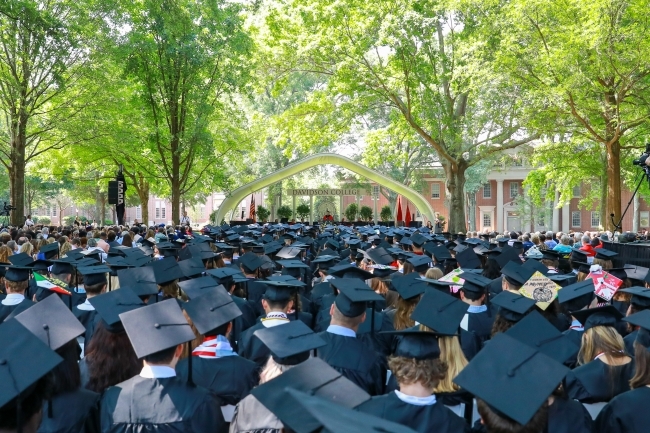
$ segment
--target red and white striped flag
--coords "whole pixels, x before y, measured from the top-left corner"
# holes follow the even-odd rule
[[[251,202],[249,210],[249,219],[251,219],[254,223],[256,219],[256,215],[255,200],[254,195],[251,195]]]

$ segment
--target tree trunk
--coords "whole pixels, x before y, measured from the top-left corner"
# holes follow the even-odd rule
[[[604,226],[609,230],[614,230],[614,226],[610,217],[613,213],[613,218],[615,222],[619,222],[621,215],[621,186],[620,163],[620,141],[617,139],[606,146],[606,162],[607,186],[606,209],[605,213],[606,219]]]
[[[181,197],[180,160],[180,156],[177,151],[178,147],[177,139],[174,139],[176,143],[172,143],[172,168],[171,191],[171,195],[172,213],[171,217],[172,225],[179,224],[180,222],[180,203]]]
[[[449,217],[447,221],[447,230],[451,233],[465,233],[467,229],[466,224],[466,218],[464,202],[465,195],[464,188],[466,180],[465,174],[467,169],[467,162],[461,159],[459,162],[450,163],[446,160],[442,161],[443,168],[446,176],[446,186],[448,195],[449,211]]]
[[[138,180],[136,189],[140,200],[141,208],[141,223],[144,223],[147,227],[149,224],[148,206],[150,190],[150,185],[147,180],[146,181],[144,177],[141,173]]]
[[[9,168],[10,182],[10,196],[11,204],[16,208],[11,213],[11,223],[15,226],[23,226],[25,219],[25,169],[26,163],[25,159],[26,149],[26,138],[27,116],[22,114],[18,120],[12,123],[12,130],[11,132],[13,136],[11,146],[11,167]]]
[[[468,205],[469,228],[470,231],[477,231],[476,216],[476,193],[470,193],[472,194],[467,194],[468,200],[467,199]]]

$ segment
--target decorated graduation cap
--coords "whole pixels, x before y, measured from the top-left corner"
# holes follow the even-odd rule
[[[104,323],[106,328],[109,332],[116,333],[124,331],[124,328],[121,322],[120,314],[126,312],[141,308],[145,306],[144,302],[140,299],[136,293],[125,287],[95,296],[88,300]]]
[[[85,328],[68,308],[62,300],[57,296],[50,296],[32,306],[21,313],[15,316],[15,319],[47,345],[51,350],[56,350],[85,332]]]
[[[58,256],[59,252],[59,244],[56,240],[55,242],[49,243],[40,248],[39,253],[40,254],[38,255],[43,254],[43,256],[46,260],[54,258],[56,256]]]
[[[195,336],[175,299],[170,299],[155,303],[142,308],[121,313],[119,315],[137,357],[142,358],[193,340]]]
[[[595,258],[605,260],[611,260],[615,257],[618,256],[618,253],[613,251],[602,248],[597,248],[595,249],[596,253]]]
[[[622,289],[618,291],[625,293],[628,293],[632,295],[631,301],[630,302],[636,306],[640,307],[645,309],[650,308],[650,289],[645,287],[632,287],[628,288]]]
[[[531,347],[504,333],[500,333],[494,336],[488,345],[478,353],[453,381],[476,397],[486,402],[493,411],[522,425],[527,424],[563,379],[569,369],[546,355],[541,350]]]
[[[302,407],[294,405],[286,405],[286,399],[281,398],[286,388],[292,388],[331,401],[348,408],[354,408],[369,400],[370,395],[318,357],[312,357],[297,365],[275,378],[254,388],[251,392],[268,410],[285,419],[296,420],[302,415]]]
[[[411,319],[420,323],[438,333],[448,335],[457,335],[460,324],[467,311],[467,304],[456,298],[448,294],[438,291],[432,290],[425,293],[422,297],[411,315]]]
[[[16,407],[16,422],[19,432],[22,427],[22,420],[20,419],[21,401],[28,397],[31,392],[35,392],[34,385],[43,377],[64,360],[18,321],[14,319],[10,319],[0,325],[0,408],[8,414],[12,408]]]
[[[218,281],[214,278],[210,276],[204,276],[197,278],[188,280],[180,282],[178,284],[181,290],[186,294],[189,299],[193,299],[203,294],[206,289],[214,288],[220,285]]]
[[[330,285],[337,289],[339,293],[335,301],[338,310],[346,317],[355,317],[359,316],[365,312],[367,302],[381,301],[385,298],[376,293],[367,285],[358,279],[344,278],[337,278],[329,281]]]
[[[613,326],[624,317],[614,306],[608,305],[606,306],[600,307],[576,311],[572,311],[571,315],[582,324],[585,330],[586,331],[591,328],[598,326]]]
[[[581,310],[590,304],[593,299],[595,286],[593,279],[586,279],[586,280],[572,284],[562,288],[558,292],[558,302],[565,305],[566,309],[569,311]]]
[[[513,322],[517,322],[523,318],[535,304],[535,301],[522,295],[513,293],[508,291],[503,291],[493,298],[492,298],[491,303],[500,307],[499,314],[505,319]]]
[[[395,342],[391,353],[395,356],[420,360],[433,359],[439,358],[441,353],[438,339],[441,334],[433,332],[421,331],[416,327],[400,331],[392,331],[380,333],[383,335],[392,335],[396,337]]]
[[[560,331],[538,312],[533,310],[505,333],[530,347],[536,349],[557,361],[561,363],[573,358],[579,351],[580,347]]]
[[[147,267],[151,267],[153,270],[155,281],[158,285],[167,284],[184,276],[176,260],[172,257],[167,257],[162,259],[154,261],[147,265]]]
[[[84,285],[91,286],[101,284],[107,284],[106,274],[110,272],[110,269],[106,266],[100,265],[98,266],[88,266],[80,267],[76,270],[84,277]]]
[[[236,318],[242,315],[242,313],[223,286],[212,286],[201,290],[201,294],[197,297],[193,298],[184,305],[184,309],[192,320],[198,331],[203,335],[209,335],[218,328],[230,322]]]
[[[295,320],[280,326],[258,329],[253,334],[267,347],[268,347],[275,362],[282,365],[296,365],[309,359],[310,351],[326,345],[325,340],[317,334],[312,331],[306,324],[299,320]]]
[[[456,254],[456,259],[462,268],[472,269],[476,269],[481,267],[480,261],[477,255],[472,248],[466,248],[466,249]]]

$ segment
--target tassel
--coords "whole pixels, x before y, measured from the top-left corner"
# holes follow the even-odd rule
[[[193,358],[191,345],[191,341],[187,343],[189,356],[188,357],[188,385],[193,386],[194,386],[193,377],[193,369],[192,358]]]

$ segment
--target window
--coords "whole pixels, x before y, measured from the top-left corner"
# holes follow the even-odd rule
[[[514,157],[513,160],[513,166],[516,167],[522,167],[523,165],[523,159],[520,157]]]
[[[205,205],[200,205],[200,209],[199,214],[201,219],[202,218],[204,217],[205,209]]]
[[[519,192],[519,186],[518,182],[511,182],[510,185],[510,198],[513,199],[517,197]]]
[[[491,219],[492,221],[492,217],[490,212],[484,212],[482,216],[483,220],[483,227],[486,228],[490,227],[491,229],[492,224]]]
[[[647,229],[650,225],[650,212],[646,211],[643,211],[639,213],[639,227],[643,229]]]
[[[597,211],[592,211],[591,214],[591,227],[599,227],[600,225],[600,213]]]
[[[53,204],[46,207],[45,212],[46,216],[56,217],[57,215],[57,205]]]
[[[431,198],[434,199],[439,199],[440,197],[440,183],[432,183],[431,186]]]
[[[142,206],[137,206],[136,209],[136,219],[140,220],[142,216],[141,207]]]
[[[416,210],[416,218],[421,218],[421,215],[419,210],[417,208]]]
[[[581,185],[578,185],[573,187],[573,192],[572,194],[574,198],[577,198],[581,196]]]
[[[247,208],[244,204],[242,207],[241,205],[241,218],[242,220],[246,218],[247,216]]]
[[[579,211],[573,211],[571,214],[571,223],[572,227],[580,227],[581,225],[581,212]]]
[[[166,207],[164,202],[162,201],[156,201],[155,212],[155,218],[158,219],[166,219]]]
[[[483,198],[487,199],[491,198],[491,183],[487,182],[489,183],[484,184],[483,187]]]
[[[374,187],[373,185],[373,196],[378,197],[380,193],[380,191],[379,186],[375,185]]]

